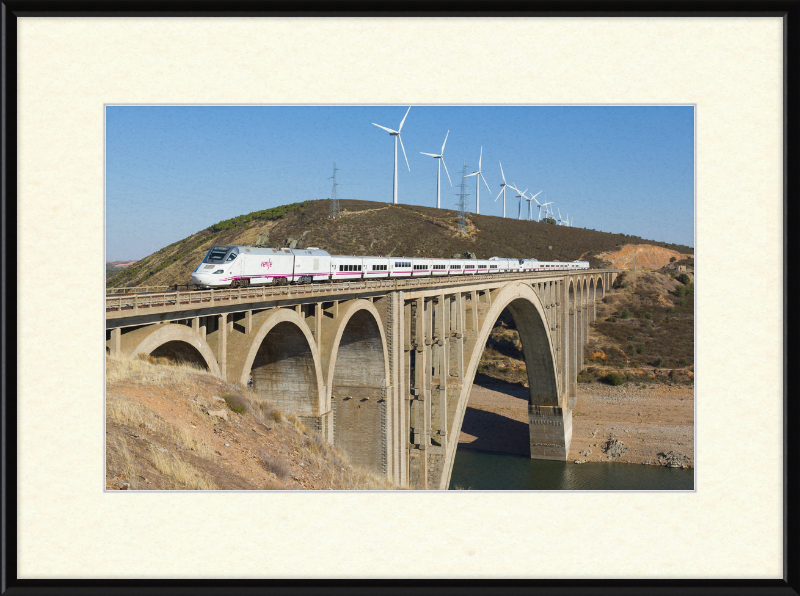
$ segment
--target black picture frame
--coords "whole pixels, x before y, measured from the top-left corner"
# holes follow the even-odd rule
[[[3,0],[2,5],[3,112],[2,117],[2,260],[0,264],[0,295],[2,411],[2,594],[169,594],[173,596],[224,594],[428,594],[453,593],[463,594],[634,595],[800,595],[800,435],[799,402],[790,395],[786,370],[790,357],[788,291],[786,282],[792,260],[789,247],[791,207],[797,204],[800,173],[800,0],[652,1],[543,1],[494,3],[492,11],[480,12],[474,3],[397,3],[379,6],[366,3],[300,3],[275,0],[268,3],[233,1],[228,2],[80,1]],[[615,17],[754,16],[782,17],[784,22],[784,180],[783,359],[784,469],[783,502],[783,579],[764,580],[710,579],[590,580],[278,580],[24,580],[18,578],[16,560],[17,539],[16,398],[16,343],[17,339],[15,289],[18,274],[14,260],[17,201],[17,139],[16,68],[17,17],[43,16],[306,16],[546,16],[550,17],[611,16]]]

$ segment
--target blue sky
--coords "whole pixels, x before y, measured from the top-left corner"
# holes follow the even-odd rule
[[[334,159],[339,167],[339,198],[392,202],[393,139],[372,122],[396,130],[408,106],[402,106],[218,106],[108,106],[106,113],[106,216],[107,260],[138,259],[224,219],[257,210],[300,201],[329,198]],[[502,216],[502,197],[495,201],[501,182],[500,161],[508,183],[540,195],[574,220],[574,226],[635,235],[648,239],[694,245],[694,111],[692,106],[412,106],[401,132],[411,171],[399,150],[399,203],[436,206],[436,160],[419,152],[438,153],[449,129],[444,156],[453,184],[452,188],[442,168],[442,207],[455,209],[463,164],[467,162],[468,174],[476,170],[482,145],[482,170],[492,193],[481,183],[480,214]],[[517,193],[506,191],[506,216],[517,217]],[[475,179],[468,178],[470,212],[475,210]]]

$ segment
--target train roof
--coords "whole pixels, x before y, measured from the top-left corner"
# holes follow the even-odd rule
[[[260,247],[237,245],[226,245],[230,248],[237,248],[240,254],[269,255],[285,254],[285,255],[316,256],[331,256],[326,251],[314,248],[296,249],[273,247]]]

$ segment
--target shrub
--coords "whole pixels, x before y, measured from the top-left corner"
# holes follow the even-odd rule
[[[631,315],[631,314],[627,309],[622,311],[621,311],[619,316],[623,319],[628,319]]]
[[[664,359],[662,357],[658,357],[654,362],[653,364],[656,368],[660,368],[663,367],[664,363]]]
[[[671,256],[669,262],[672,263],[673,263],[677,260],[676,257],[673,256],[672,258]]]
[[[667,314],[668,313],[674,313],[675,311],[675,310],[674,306],[671,306],[666,309]]]
[[[690,280],[689,276],[685,273],[680,273],[682,274],[678,275],[676,279],[680,282],[685,285],[689,284],[691,280]]]
[[[606,383],[610,385],[617,386],[621,385],[625,382],[622,377],[619,373],[615,372],[611,372],[607,374],[601,379]]]
[[[644,348],[643,346],[640,346],[636,347],[636,352],[637,354],[641,354],[644,352]]]
[[[221,397],[224,399],[228,407],[233,411],[239,414],[245,415],[247,409],[246,407],[246,403],[242,397],[234,394],[228,393],[223,393]]]
[[[688,364],[688,362],[687,358],[684,357],[679,360],[679,364],[684,367]]]
[[[275,474],[279,478],[284,478],[290,474],[291,468],[287,461],[284,459],[265,453],[261,458],[260,463],[266,470]]]
[[[652,319],[652,314],[648,312],[647,312],[645,313],[644,314],[644,318],[647,319]]]
[[[607,320],[612,323],[613,323],[617,321],[617,318],[612,316]]]

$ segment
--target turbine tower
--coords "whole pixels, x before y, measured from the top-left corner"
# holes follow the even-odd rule
[[[559,217],[558,218],[558,225],[564,225],[564,220],[563,220],[561,215],[560,214],[560,207],[558,210]]]
[[[481,170],[482,148],[481,146],[478,170],[469,175],[465,176],[466,177],[476,176],[476,214],[479,214],[479,196],[480,188],[479,184],[480,180],[478,180],[482,178],[489,191],[491,194],[491,189],[483,176]]]
[[[525,191],[521,191],[513,185],[509,185],[512,189],[520,193],[517,197],[519,199],[518,216],[518,220],[521,219],[521,202],[523,197],[527,199],[527,198],[524,193],[528,190],[526,188]]]
[[[540,204],[539,207],[539,221],[541,221],[541,211],[542,207],[545,207],[545,218],[549,218],[549,205],[554,204],[551,202],[546,202],[548,203]]]
[[[506,203],[505,192],[507,184],[504,175],[501,162],[500,162],[501,175],[503,179],[503,183],[501,185],[501,190],[496,197],[495,202],[499,198],[501,193],[503,196],[503,217],[506,218]]]
[[[443,159],[443,153],[447,139],[449,135],[449,129],[441,149],[440,154],[432,154],[428,153],[420,152],[421,154],[430,156],[438,160],[437,175],[437,203],[436,207],[440,209],[440,174],[441,166],[443,163],[449,180],[452,188],[452,182]]]
[[[541,212],[542,204],[535,198],[544,191],[539,191],[539,192],[532,196],[533,200],[538,204],[539,210],[537,222],[542,220],[541,219]]]
[[[399,138],[409,172],[410,170],[410,165],[409,165],[400,134],[402,127],[410,109],[410,106],[399,126],[397,131],[384,127],[375,123],[372,124],[389,132],[390,136],[394,136],[394,167],[393,190],[393,203],[398,204],[398,181],[397,158],[397,143]]]

